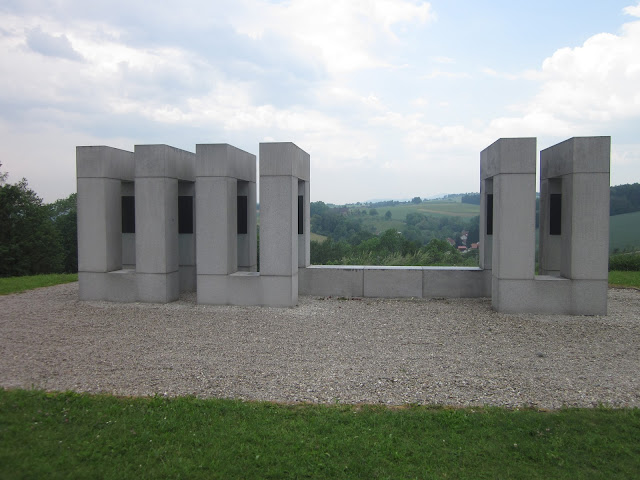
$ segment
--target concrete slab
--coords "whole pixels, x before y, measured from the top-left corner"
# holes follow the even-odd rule
[[[305,181],[310,181],[310,158],[309,154],[291,142],[260,143],[260,176],[292,176]]]
[[[423,275],[423,290],[422,294],[423,298],[437,298],[441,297],[450,298],[460,298],[491,297],[491,271],[478,268],[458,267],[422,267]]]
[[[423,273],[422,267],[392,267],[364,266],[364,297],[396,298],[405,297],[421,298],[423,294],[423,287],[422,285]]]
[[[106,146],[78,146],[76,149],[76,162],[77,178],[108,178],[122,180],[133,181],[135,174],[135,168],[134,153],[132,152]]]
[[[364,296],[364,267],[360,266],[313,266],[298,269],[299,283],[299,293],[305,295],[328,296],[360,297]]]
[[[226,144],[196,144],[196,177],[229,177],[244,181],[256,182],[256,156],[233,146]]]

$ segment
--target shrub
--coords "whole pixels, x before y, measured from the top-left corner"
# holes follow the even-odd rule
[[[613,255],[609,257],[609,271],[640,271],[640,252],[636,252],[634,253]]]

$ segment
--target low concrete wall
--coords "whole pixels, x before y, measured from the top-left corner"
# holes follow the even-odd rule
[[[321,265],[299,269],[299,293],[305,295],[358,297],[415,298],[449,297],[453,298],[486,297],[491,296],[491,271],[478,268],[460,267],[415,267],[349,266],[327,266]]]

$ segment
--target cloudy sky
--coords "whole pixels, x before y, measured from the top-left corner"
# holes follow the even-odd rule
[[[133,151],[134,144],[164,143],[194,152],[196,143],[229,143],[257,155],[260,141],[292,141],[312,155],[312,200],[341,203],[383,198],[406,198],[479,190],[479,152],[500,137],[536,136],[539,150],[573,136],[612,135],[611,185],[640,182],[640,3],[636,0],[543,0],[521,2],[510,0],[333,0],[184,0],[177,2],[54,0],[1,0],[0,5],[0,160],[12,183],[23,177],[47,203],[75,192],[75,145],[109,145]]]

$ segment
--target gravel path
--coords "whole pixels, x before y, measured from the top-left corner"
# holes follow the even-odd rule
[[[196,305],[193,293],[167,305],[77,301],[77,282],[0,297],[0,386],[110,393],[120,395],[184,395],[292,402],[535,406],[542,408],[606,405],[640,407],[640,291],[610,289],[608,317],[584,317],[498,314],[491,310],[489,299],[415,300],[345,300],[301,297],[298,308],[288,309]]]

